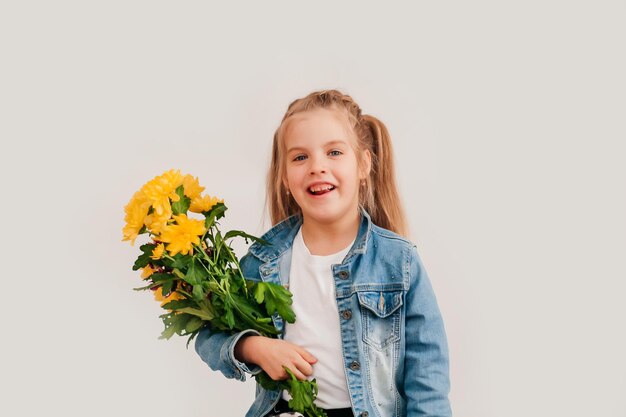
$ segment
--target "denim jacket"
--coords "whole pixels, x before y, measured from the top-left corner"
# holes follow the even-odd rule
[[[395,233],[374,224],[365,209],[360,206],[360,223],[356,239],[341,264],[332,265],[340,323],[344,368],[353,411],[358,417],[414,417],[419,416],[442,417],[452,416],[448,396],[450,387],[448,349],[444,325],[430,281],[414,244]],[[288,288],[292,242],[302,222],[301,215],[293,215],[274,226],[261,237],[272,245],[253,244],[239,262],[245,278],[278,283]],[[199,332],[195,344],[196,351],[212,370],[220,370],[226,377],[246,381],[245,372],[254,375],[262,370],[259,366],[238,361],[234,356],[234,346],[241,337],[259,333],[254,330],[248,330],[231,335],[220,332],[212,332],[206,327]],[[282,392],[265,390],[257,382],[255,398],[245,417],[263,417],[279,400]],[[276,313],[271,319],[284,338],[284,322]]]

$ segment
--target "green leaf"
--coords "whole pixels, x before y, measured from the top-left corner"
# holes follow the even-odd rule
[[[266,310],[270,316],[277,312],[283,319],[289,323],[294,323],[296,316],[291,307],[292,301],[292,294],[285,288],[281,285],[269,282],[263,282],[263,295],[258,297],[264,298]],[[255,299],[257,299],[257,291],[255,291]]]
[[[164,273],[154,273],[149,276],[149,279],[155,282],[173,281],[176,277],[174,274],[170,273],[166,273],[162,272]]]
[[[251,328],[257,330],[265,336],[274,335],[278,333],[276,329],[271,321],[271,317],[268,317],[262,306],[255,304],[253,300],[248,298],[243,295],[235,293],[230,293],[227,301],[233,308],[234,317],[238,328]]]
[[[276,390],[280,387],[285,389],[288,388],[287,386],[281,387],[281,381],[276,381],[270,378],[268,374],[264,370],[255,375],[255,379],[264,389],[272,391]]]
[[[173,214],[177,215],[182,214],[186,214],[190,206],[191,200],[190,198],[184,195],[184,189],[183,184],[176,188],[176,193],[179,197],[179,201],[175,202],[172,202],[171,206]]]
[[[217,202],[208,212],[204,212],[205,216],[205,228],[210,229],[216,222],[216,220],[224,216],[224,214],[227,208],[223,203]]]
[[[171,338],[175,334],[182,335],[185,328],[190,319],[192,319],[194,316],[186,314],[180,314],[168,313],[160,316],[163,320],[165,326],[165,330],[162,333],[159,339],[167,339]]]
[[[151,262],[151,258],[152,252],[156,246],[155,244],[148,243],[140,246],[142,253],[136,260],[132,269],[136,271],[147,266]]]
[[[185,331],[188,333],[193,332],[200,329],[202,326],[204,322],[201,318],[194,316],[186,323],[185,327]]]
[[[155,284],[153,283],[150,284],[143,287],[137,287],[133,288],[133,290],[138,291],[147,290],[152,288],[155,287]]]
[[[180,253],[178,253],[172,257],[175,259],[173,261],[166,258],[163,261],[166,266],[177,269],[182,270],[186,269],[192,260],[192,256],[188,255],[183,255]]]
[[[188,269],[185,275],[184,280],[190,284],[195,286],[202,283],[204,279],[208,277],[209,275],[205,268],[201,265],[200,260],[194,257],[189,264]]]
[[[240,236],[245,238],[247,244],[249,238],[250,239],[259,242],[260,244],[267,245],[269,244],[269,242],[258,237],[251,235],[239,230],[233,230],[229,231],[225,234],[223,239],[226,240],[230,239],[236,236]]]
[[[264,282],[258,282],[254,287],[254,295],[255,299],[258,304],[262,304],[265,298],[265,291],[267,287],[266,283]]]
[[[202,310],[194,308],[186,307],[188,308],[182,308],[178,309],[178,311],[190,314],[195,316],[203,320],[208,321],[212,320],[216,317],[209,311],[207,310]],[[164,307],[165,309],[165,304]]]
[[[317,407],[314,402],[318,392],[316,380],[308,381],[300,381],[296,379],[294,374],[289,369],[285,367],[286,372],[290,375],[290,379],[277,381],[271,379],[264,370],[255,375],[255,381],[265,389],[273,391],[277,390],[281,391],[285,389],[289,392],[293,399],[289,401],[289,406],[294,410],[302,414],[307,417],[327,417],[325,411]]]
[[[189,337],[186,344],[186,347],[188,350],[190,342],[196,337],[199,332],[199,330],[194,332],[189,336]]]
[[[192,294],[195,301],[199,301],[203,299],[205,296],[204,289],[203,291],[202,285],[196,284],[198,285],[194,285],[193,288]]]
[[[285,371],[289,374],[291,378],[287,380],[288,386],[289,386],[288,391],[293,398],[287,403],[293,410],[309,416],[325,416],[326,414],[322,410],[315,406],[314,401],[317,396],[318,392],[317,384],[315,379],[302,381],[298,380],[290,369],[284,366]]]
[[[163,296],[167,297],[172,290],[175,280],[169,280],[162,283],[162,292]]]
[[[231,298],[228,297],[223,299],[224,303],[223,308],[224,306],[224,314],[221,318],[221,321],[232,330],[235,324],[235,319],[233,311],[234,307],[233,307]]]
[[[163,306],[164,309],[173,310],[180,310],[187,307],[195,307],[196,303],[192,300],[186,299],[182,299],[178,300],[173,300],[166,303]]]

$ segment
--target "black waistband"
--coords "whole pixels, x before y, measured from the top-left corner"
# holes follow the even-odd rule
[[[324,410],[329,417],[355,417],[351,408],[338,408],[336,409],[326,409]],[[276,406],[265,416],[268,417],[278,413],[294,411],[289,408],[287,401],[282,398],[280,398]]]

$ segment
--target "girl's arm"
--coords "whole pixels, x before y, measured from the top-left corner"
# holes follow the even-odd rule
[[[312,365],[318,360],[305,349],[288,341],[260,336],[256,330],[248,330],[230,336],[222,332],[211,333],[208,328],[203,328],[198,334],[195,345],[195,349],[202,359],[213,370],[219,370],[228,378],[236,378],[245,382],[245,372],[255,375],[263,369],[273,379],[278,380],[290,378],[282,366],[288,367],[299,380],[304,380],[313,373]]]
[[[308,376],[313,374],[312,366],[317,360],[309,351],[300,346],[287,341],[275,338],[270,338],[262,336],[250,336],[241,339],[235,347],[235,357],[244,362],[258,365],[267,373],[269,377],[275,380],[282,380],[291,378],[283,367],[287,367],[299,380],[306,380]]]
[[[273,380],[285,379],[289,377],[282,366],[287,366],[299,380],[304,380],[313,373],[311,365],[318,360],[303,348],[283,340],[261,336],[258,331],[251,329],[230,335],[224,332],[212,332],[207,326],[198,333],[195,343],[195,350],[206,364],[213,370],[220,371],[228,378],[235,378],[245,382],[245,372],[255,375],[264,370]],[[257,270],[258,266],[247,264],[253,259],[247,254],[239,260],[242,271]]]
[[[406,340],[405,351],[404,388],[407,398],[407,417],[425,416],[434,417],[450,417],[452,414],[448,396],[450,390],[448,349],[447,340],[443,320],[428,276],[414,245],[411,251],[410,264],[410,286],[406,296],[407,304],[405,334]]]

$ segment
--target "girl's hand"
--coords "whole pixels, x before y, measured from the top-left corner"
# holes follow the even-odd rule
[[[260,336],[247,336],[239,340],[235,348],[235,357],[242,362],[252,363],[259,366],[274,380],[283,380],[289,377],[283,366],[289,368],[299,380],[306,380],[308,376],[312,375],[313,371],[312,366],[318,360],[305,349],[299,346],[284,340]]]

